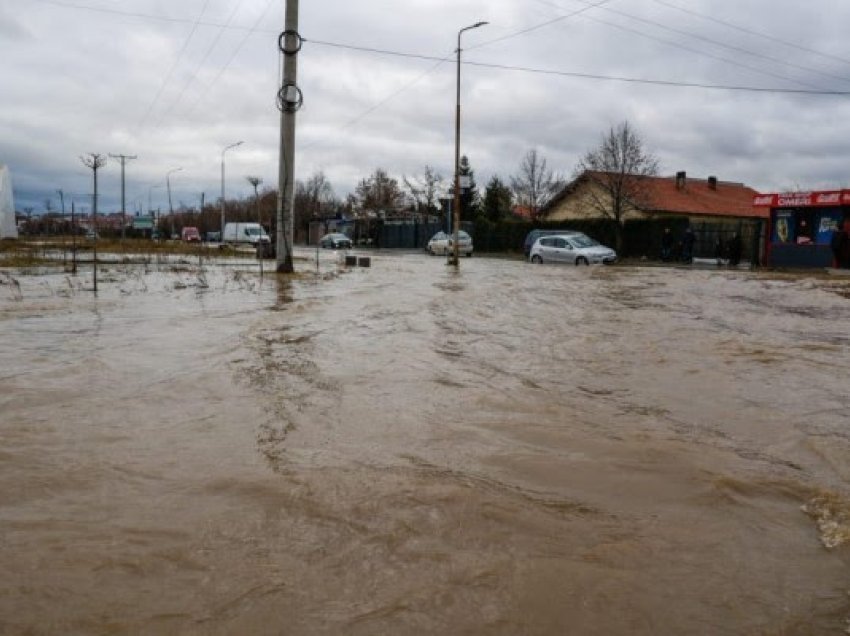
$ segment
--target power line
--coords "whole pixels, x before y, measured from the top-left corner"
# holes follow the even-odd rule
[[[820,51],[799,45],[783,39],[737,25],[733,23],[716,18],[661,0],[652,0],[661,5],[723,26],[732,29],[769,40],[783,45],[792,48],[847,64],[850,64],[850,60]]]
[[[519,30],[510,34],[493,39],[485,41],[474,46],[469,47],[465,50],[472,50],[517,37],[540,29],[550,25],[582,14],[594,8],[599,7],[612,1],[613,0],[601,0],[596,3],[566,15],[560,16],[555,18],[533,26]]]
[[[233,52],[228,60],[215,77],[201,93],[193,104],[189,108],[188,112],[192,113],[204,97],[214,85],[216,85],[221,76],[229,67],[240,52],[252,34],[259,32],[266,32],[257,27],[265,17],[275,0],[268,0],[265,8],[253,25],[245,34],[242,40]]]
[[[590,16],[584,16],[586,19],[648,39],[699,55],[710,58],[735,66],[761,74],[793,82],[816,90],[818,87],[810,83],[756,67],[724,57],[696,49],[689,46],[648,34],[635,29],[598,18]],[[560,9],[559,5],[554,5],[543,0],[538,1]]]
[[[806,71],[847,82],[850,80],[847,76],[838,75],[790,62],[768,55],[737,46],[728,44],[717,40],[694,33],[668,26],[656,21],[644,18],[608,7],[600,7],[596,4],[587,8],[599,8],[604,11],[625,17],[635,21],[651,25],[664,30],[691,38],[747,55]],[[536,0],[544,4],[558,8],[556,4],[540,0]],[[572,0],[584,4],[589,4],[588,0]]]
[[[160,97],[166,85],[167,85],[187,48],[196,31],[201,19],[205,13],[210,0],[206,0],[198,17],[194,23],[190,33],[184,42],[183,46],[159,88],[142,119],[141,126],[145,125],[149,117]]]
[[[799,89],[768,87],[758,87],[739,85],[725,85],[625,77],[564,71],[470,61],[463,61],[462,64],[478,67],[512,71],[606,81],[612,81],[674,87],[746,92],[811,95],[816,96],[850,96],[850,91],[821,90],[817,89]],[[433,56],[402,52],[330,42],[304,38],[305,42],[317,45],[412,59],[444,62],[445,58]]]
[[[240,0],[231,12],[228,18],[225,26],[220,28],[215,38],[211,44],[207,49],[204,56],[195,68],[191,75],[185,82],[177,98],[172,104],[160,117],[157,122],[156,127],[158,128],[162,122],[179,104],[188,88],[195,80],[199,71],[219,42],[226,29],[232,22],[241,7],[244,3],[244,0]]]
[[[76,9],[121,16],[163,22],[189,24],[194,24],[195,20],[188,18],[184,18],[164,16],[140,12],[134,12],[108,8],[104,7],[97,7],[78,3],[59,0],[31,0],[33,1],[56,6],[68,9]],[[226,28],[232,30],[250,31],[254,32],[258,30],[250,27],[236,25],[227,25],[215,22],[198,21],[198,25],[203,26]],[[279,30],[268,29],[261,32],[278,34]]]

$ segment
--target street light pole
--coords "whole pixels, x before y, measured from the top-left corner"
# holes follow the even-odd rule
[[[486,25],[487,21],[481,21],[461,29],[458,31],[457,56],[456,89],[455,147],[454,197],[453,202],[453,249],[450,263],[459,269],[459,247],[458,243],[460,220],[460,127],[461,113],[460,90],[461,83],[460,79],[461,63],[461,35],[466,31]]]
[[[227,146],[222,150],[221,157],[221,205],[220,203],[221,211],[221,233],[220,240],[224,243],[225,213],[225,154],[228,150],[239,146],[245,142],[240,140],[239,141]]]
[[[166,181],[168,198],[169,206],[169,212],[171,228],[171,232],[173,235],[174,228],[173,209],[171,193],[170,184],[170,174],[182,170],[182,167],[180,167],[169,170],[166,175]]]

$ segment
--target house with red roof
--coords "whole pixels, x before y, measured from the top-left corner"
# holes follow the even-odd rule
[[[637,199],[630,202],[622,220],[667,217],[686,217],[692,222],[716,220],[718,221],[768,219],[769,208],[752,205],[759,192],[741,183],[722,181],[713,176],[706,179],[688,179],[686,172],[678,172],[674,177],[661,177],[635,176]],[[610,197],[601,184],[606,180],[596,176],[607,174],[588,171],[575,178],[540,211],[541,218],[551,221],[600,218],[599,203]]]

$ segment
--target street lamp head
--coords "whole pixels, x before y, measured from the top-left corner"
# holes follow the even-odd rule
[[[476,28],[489,24],[489,22],[485,21],[480,21],[470,27],[472,28]]]

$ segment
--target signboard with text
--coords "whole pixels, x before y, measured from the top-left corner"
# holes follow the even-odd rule
[[[832,207],[844,205],[850,205],[850,190],[840,190],[836,191],[804,192],[766,194],[756,195],[753,199],[753,205],[757,207],[769,207],[773,208],[786,207]]]

